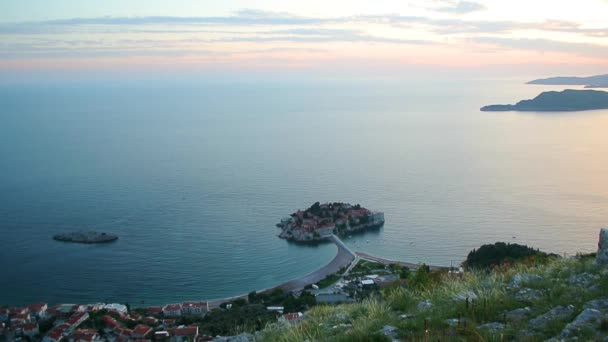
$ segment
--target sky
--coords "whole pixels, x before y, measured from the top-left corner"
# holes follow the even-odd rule
[[[318,0],[297,1],[263,0],[259,1],[149,0],[7,0],[0,2],[0,77],[69,75],[175,73],[212,75],[269,74],[359,75],[363,77],[401,77],[413,74],[445,73],[505,76],[516,74],[583,74],[608,73],[608,0],[478,0],[378,0],[374,1]]]

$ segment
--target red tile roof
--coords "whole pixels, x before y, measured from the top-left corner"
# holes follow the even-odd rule
[[[46,307],[48,307],[49,306],[45,303],[35,303],[37,304],[32,304],[28,306],[29,311],[32,312],[38,312],[42,310]]]
[[[37,323],[27,323],[23,325],[22,324],[21,328],[24,332],[33,331],[39,328]]]
[[[133,335],[141,336],[144,337],[152,331],[152,328],[148,326],[142,324],[138,324],[133,330]]]
[[[78,312],[74,314],[67,320],[68,325],[69,324],[72,325],[76,324],[87,314],[83,312]]]
[[[147,309],[147,313],[150,314],[157,314],[162,312],[162,307],[158,306],[156,307],[150,307]]]
[[[181,327],[169,329],[169,332],[174,336],[194,336],[198,334],[199,327],[197,326],[187,326],[185,327]]]
[[[179,304],[169,304],[164,307],[163,306],[163,311],[177,311],[181,310],[181,305]]]

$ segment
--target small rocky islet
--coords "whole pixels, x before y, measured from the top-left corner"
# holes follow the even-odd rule
[[[77,231],[75,232],[69,232],[57,234],[53,236],[53,239],[57,241],[90,244],[101,243],[105,243],[112,242],[118,239],[118,236],[116,235],[103,232],[89,231]]]
[[[283,230],[279,235],[280,238],[292,241],[301,242],[309,242],[323,240],[329,237],[333,234],[341,236],[370,229],[378,228],[384,225],[384,213],[372,211],[358,204],[354,205],[338,202],[321,204],[317,202],[304,211],[300,210],[296,211],[280,221],[276,226]]]

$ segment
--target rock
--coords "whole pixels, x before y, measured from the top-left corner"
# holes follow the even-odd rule
[[[448,319],[445,321],[448,326],[453,327],[459,325],[460,321],[459,319],[455,318],[450,318],[452,319]]]
[[[519,301],[532,302],[537,300],[544,295],[544,292],[540,290],[536,290],[527,288],[524,288],[515,293],[514,298]]]
[[[412,319],[416,317],[416,315],[412,314],[401,314],[400,316],[399,314],[399,319],[404,320]]]
[[[575,336],[582,330],[586,328],[595,328],[598,324],[602,317],[602,313],[598,310],[589,308],[584,310],[577,316],[575,320],[565,326],[560,335],[561,338],[567,338]]]
[[[552,309],[544,314],[537,317],[531,320],[528,325],[530,329],[538,331],[545,329],[548,325],[550,323],[557,320],[564,320],[574,313],[574,306],[570,305],[566,307],[559,306]]]
[[[394,341],[398,341],[398,339],[397,328],[393,326],[387,325],[386,325],[382,328],[381,333],[390,338]]]
[[[600,231],[600,236],[599,240],[597,244],[597,255],[595,258],[595,262],[600,265],[604,265],[608,264],[608,229],[603,227]]]
[[[246,342],[253,341],[255,340],[255,336],[249,333],[245,333],[238,335],[234,336],[222,337],[217,337],[213,339],[213,342]]]
[[[432,302],[428,299],[427,299],[418,303],[417,308],[420,311],[424,311],[428,310],[432,308]]]
[[[521,287],[525,284],[532,285],[534,285],[538,284],[544,280],[541,276],[533,274],[516,274],[511,280],[509,283],[508,287],[514,289],[520,288]]]
[[[533,311],[528,307],[523,307],[525,308],[521,308],[515,309],[510,311],[505,314],[506,320],[509,322],[522,322],[526,320],[531,313]]]
[[[568,284],[576,286],[588,287],[594,282],[598,280],[599,280],[599,276],[588,273],[582,273],[580,274],[575,275],[571,276],[568,280]]]
[[[493,335],[498,333],[504,330],[505,326],[504,324],[497,322],[490,322],[492,323],[488,323],[478,326],[477,329],[485,331]]]
[[[96,231],[79,231],[75,232],[65,233],[54,235],[53,238],[54,240],[66,242],[72,242],[89,244],[100,243],[105,243],[114,241],[118,239],[118,236],[111,234],[95,232]]]
[[[478,296],[472,291],[470,290],[466,290],[457,294],[452,297],[453,300],[458,301],[462,300],[463,301],[468,299],[469,301],[473,300],[477,300]]]
[[[583,309],[593,309],[606,313],[608,312],[608,298],[602,298],[598,299],[592,300],[586,303],[583,307]]]
[[[598,249],[596,259],[596,263],[600,265],[607,265],[608,263],[608,228],[602,228],[600,231],[598,245]]]

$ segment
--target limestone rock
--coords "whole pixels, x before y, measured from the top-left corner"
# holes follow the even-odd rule
[[[381,333],[390,338],[391,338],[392,341],[398,341],[398,339],[397,328],[393,326],[389,325],[386,325],[382,328]]]
[[[529,321],[529,328],[536,331],[545,329],[550,323],[556,320],[564,320],[574,313],[574,306],[570,305],[566,307],[561,306],[557,306],[544,314],[537,317]]]
[[[430,309],[431,307],[432,309],[432,303],[429,299],[422,301],[418,303],[417,308],[420,311],[425,311]]]
[[[488,323],[478,326],[477,329],[480,330],[486,331],[489,333],[493,335],[499,333],[503,330],[504,330],[505,326],[504,324],[497,322],[490,322],[492,323]]]
[[[539,283],[543,281],[543,279],[541,276],[533,274],[516,274],[511,280],[509,283],[508,287],[514,289],[520,288],[521,287],[526,284],[529,285],[534,285]]]
[[[577,274],[572,276],[568,279],[568,283],[571,285],[577,286],[588,287],[593,284],[593,282],[599,280],[599,276],[588,273],[580,273],[582,274]]]
[[[595,299],[588,302],[582,307],[585,309],[593,309],[606,313],[608,312],[608,298],[598,298],[600,299]]]
[[[509,322],[522,322],[526,320],[531,313],[533,311],[528,307],[523,307],[525,308],[521,308],[515,309],[510,311],[505,314],[506,320]]]
[[[598,245],[598,249],[596,259],[597,264],[602,265],[607,265],[608,263],[608,228],[602,228],[600,231]]]
[[[575,336],[583,329],[588,328],[595,328],[598,324],[601,319],[602,315],[600,311],[595,309],[586,309],[578,315],[575,320],[565,326],[560,335],[561,338],[567,338]]]
[[[514,298],[519,301],[532,302],[537,300],[544,295],[544,292],[540,290],[536,290],[527,288],[524,288],[515,293]]]
[[[456,301],[463,301],[467,299],[467,297],[469,301],[473,300],[477,300],[478,296],[473,291],[469,290],[464,290],[466,291],[461,291],[461,292],[453,296],[452,299]]]

